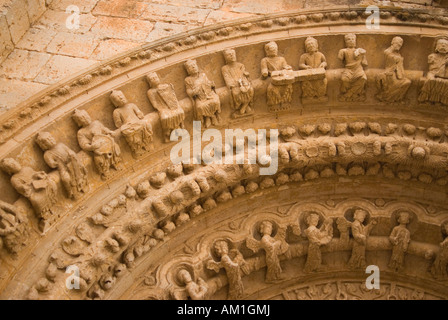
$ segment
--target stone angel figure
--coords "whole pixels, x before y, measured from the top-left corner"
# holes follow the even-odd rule
[[[442,224],[442,232],[445,237],[443,241],[439,245],[439,251],[433,264],[431,268],[431,273],[435,279],[446,279],[448,275],[447,273],[448,259],[448,222]]]
[[[348,221],[344,218],[338,218],[337,222],[338,228],[341,232],[341,238],[344,242],[344,236],[347,235],[347,243],[348,241],[348,229],[351,228],[352,233],[354,241],[353,243],[352,252],[348,265],[349,269],[365,269],[366,265],[365,253],[366,247],[366,242],[369,235],[374,226],[377,224],[377,220],[373,220],[367,224],[364,223],[368,216],[368,212],[363,209],[358,209],[354,211],[353,222]]]
[[[273,237],[273,226],[272,222],[266,220],[261,222],[258,230],[261,236],[261,240],[257,240],[252,237],[246,238],[246,246],[254,252],[258,252],[260,250],[265,250],[267,270],[265,281],[268,282],[274,282],[282,279],[281,275],[282,271],[279,258],[280,255],[288,253],[289,246],[285,239],[286,235],[287,226],[285,225],[279,227],[277,233]]]
[[[221,260],[218,262],[210,259],[207,263],[207,268],[216,272],[217,273],[223,268],[226,272],[229,286],[228,297],[229,300],[233,300],[241,298],[244,292],[244,288],[242,280],[242,274],[249,274],[249,268],[241,253],[236,249],[229,250],[228,242],[224,240],[219,240],[215,242],[213,249],[216,255]]]
[[[310,213],[306,218],[306,223],[308,227],[305,229],[304,233],[309,242],[308,252],[304,270],[306,272],[312,272],[317,271],[321,267],[322,259],[321,255],[320,246],[328,244],[332,240],[333,236],[333,220],[330,218],[326,219],[322,224],[320,228],[317,227],[320,219],[319,215],[315,213]]]
[[[410,222],[411,216],[409,212],[402,211],[404,212],[399,213],[397,219],[399,225],[393,228],[392,232],[389,237],[389,239],[392,245],[392,255],[389,263],[389,267],[395,271],[400,271],[404,266],[404,258],[411,240],[410,236],[410,232],[407,228],[407,226]]]
[[[170,293],[172,297],[176,300],[203,300],[207,298],[208,290],[208,286],[206,282],[202,278],[198,277],[194,280],[191,273],[187,269],[183,268],[177,272],[177,282],[183,287],[179,289],[173,289]]]

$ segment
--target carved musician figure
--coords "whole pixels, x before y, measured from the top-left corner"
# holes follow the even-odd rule
[[[57,143],[52,135],[47,132],[42,132],[37,135],[36,142],[44,152],[44,160],[50,168],[58,169],[63,186],[67,193],[69,198],[76,198],[81,193],[89,192],[88,191],[87,170],[82,161],[75,152],[63,143]]]
[[[122,91],[115,90],[110,94],[110,99],[116,108],[113,113],[113,117],[115,125],[120,130],[131,149],[134,156],[142,155],[145,151],[149,151],[151,144],[153,131],[150,123],[144,119],[144,115],[141,111],[135,104],[129,103]]]
[[[74,120],[80,128],[77,134],[78,142],[81,148],[82,149],[87,152],[93,152],[93,156],[95,165],[102,178],[105,180],[110,173],[110,168],[112,167],[118,170],[121,162],[121,152],[120,148],[114,139],[115,133],[107,128],[100,121],[92,121],[88,113],[84,110],[75,110],[73,117]]]
[[[427,74],[426,79],[419,95],[418,100],[421,102],[441,103],[448,106],[448,71],[447,67],[448,63],[448,39],[444,38],[437,40],[436,45],[435,52],[428,56],[428,60],[429,70]]]

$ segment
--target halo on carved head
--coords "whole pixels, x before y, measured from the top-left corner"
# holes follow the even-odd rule
[[[221,258],[221,257],[217,252],[217,247],[219,246],[223,246],[227,245],[228,252],[234,248],[234,246],[232,242],[229,238],[219,238],[215,240],[214,240],[211,246],[211,255],[215,261],[219,261]]]
[[[195,271],[192,265],[186,262],[183,262],[178,264],[171,268],[172,269],[168,271],[169,276],[168,277],[169,282],[174,283],[179,286],[181,287],[186,285],[183,279],[183,275],[184,273],[188,273],[193,281],[196,282],[196,278],[197,278]]]
[[[260,240],[262,236],[261,233],[261,228],[268,224],[271,224],[272,228],[272,231],[271,236],[273,237],[277,234],[278,228],[278,223],[270,219],[262,219],[264,220],[260,220],[253,225],[252,229],[252,233],[255,239]]]
[[[407,223],[407,228],[412,232],[410,233],[415,232],[418,226],[418,220],[417,216],[412,210],[406,209],[401,209],[394,211],[391,216],[391,224],[392,228],[399,225],[399,219],[407,216],[408,218],[409,223]]]
[[[318,217],[318,222],[317,226],[319,229],[325,219],[324,215],[322,213],[315,211],[305,211],[307,212],[302,212],[299,217],[299,224],[302,231],[306,230],[309,226],[310,217],[314,215]]]
[[[364,213],[365,217],[364,218],[363,225],[367,225],[369,222],[371,217],[370,213],[367,209],[359,207],[355,207],[348,209],[344,214],[344,216],[348,221],[353,222],[355,221],[355,216],[360,214]]]

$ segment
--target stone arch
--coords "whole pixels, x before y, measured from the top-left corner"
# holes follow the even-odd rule
[[[338,221],[348,209],[362,207],[377,221],[365,245],[367,261],[385,268],[390,296],[398,285],[411,297],[445,298],[448,294],[444,280],[438,281],[430,271],[439,254],[439,245],[445,238],[440,228],[446,219],[446,106],[418,100],[428,69],[425,58],[433,52],[433,42],[446,32],[444,16],[411,9],[404,25],[399,10],[388,10],[380,33],[364,28],[364,7],[271,15],[207,27],[151,44],[115,58],[53,86],[0,117],[3,128],[0,133],[0,159],[13,158],[55,183],[57,190],[47,212],[36,213],[36,199],[28,201],[13,188],[8,175],[2,173],[0,180],[4,201],[11,203],[28,217],[29,221],[20,220],[29,233],[20,252],[13,254],[7,244],[1,249],[5,267],[0,284],[2,297],[43,299],[50,298],[172,298],[171,266],[189,263],[194,280],[203,279],[213,298],[226,298],[228,283],[226,273],[219,269],[214,274],[205,264],[211,257],[210,246],[217,235],[229,239],[230,249],[249,265],[242,279],[243,285],[253,281],[262,294],[244,292],[241,298],[289,297],[275,285],[261,282],[266,266],[263,250],[251,253],[246,243],[252,227],[263,217],[285,225],[288,250],[278,255],[291,287],[321,286],[324,277],[341,279],[330,285],[333,293],[361,279],[360,272],[350,276],[346,265],[354,242],[354,230],[344,239]],[[146,74],[156,71],[163,83],[171,83],[185,115],[186,129],[191,132],[194,106],[185,91],[183,63],[189,59],[196,59],[200,68],[215,84],[222,108],[222,123],[214,126],[223,135],[225,129],[279,129],[279,171],[273,176],[260,176],[261,163],[248,164],[171,166],[169,153],[174,144],[165,142],[159,115],[147,97]],[[299,82],[294,82],[291,106],[286,110],[271,111],[267,104],[268,82],[261,77],[260,64],[267,41],[277,41],[282,56],[297,70],[304,42],[308,36],[315,37],[330,66],[326,72],[328,99],[308,103],[301,98],[302,88]],[[78,129],[72,118],[75,109],[86,111],[115,136],[115,142],[121,151],[122,167],[103,179],[91,152],[81,149],[76,138]],[[72,150],[86,170],[90,190],[73,199],[64,194],[61,170],[51,170],[44,160],[44,152],[36,145],[36,134],[46,131]],[[347,27],[358,35],[359,46],[366,48],[368,61],[366,101],[338,101],[340,79],[345,66],[338,62],[336,48],[343,48]],[[375,81],[384,71],[383,51],[396,34],[404,39],[405,75],[411,82],[405,102],[381,102],[375,96]],[[232,118],[231,96],[218,69],[225,64],[221,51],[235,47],[238,60],[247,66],[254,89],[254,113],[242,118]],[[144,114],[142,121],[151,126],[151,148],[136,156],[122,131],[116,129],[113,117],[114,108],[109,98],[112,90],[121,90]],[[323,261],[329,264],[329,269],[313,273],[310,279],[302,274],[308,242],[299,219],[300,212],[318,210],[323,217],[332,218],[332,240],[321,249]],[[403,209],[412,212],[415,218],[409,225],[410,241],[403,269],[398,272],[387,268],[393,246],[388,238],[395,226],[393,213]],[[81,291],[65,289],[65,268],[69,265],[79,265],[82,281]],[[385,46],[380,52],[375,51],[377,42]],[[413,284],[410,277],[418,277],[418,284]],[[37,183],[36,190],[48,188]]]

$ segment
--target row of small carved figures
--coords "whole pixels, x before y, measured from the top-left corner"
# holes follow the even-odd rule
[[[77,134],[79,144],[82,150],[93,153],[95,167],[104,179],[108,176],[111,168],[119,169],[122,160],[120,147],[114,140],[120,133],[125,139],[136,157],[151,149],[153,131],[151,125],[137,106],[128,102],[122,91],[113,91],[109,97],[116,108],[113,114],[114,123],[119,130],[113,132],[97,120],[93,121],[85,110],[75,110],[73,118],[80,128]],[[326,75],[314,70],[325,69],[326,63],[324,55],[318,51],[317,39],[310,37],[305,40],[306,53],[300,57],[300,68],[308,72],[300,74],[292,70],[284,58],[278,56],[278,48],[276,42],[269,42],[265,47],[267,57],[261,61],[263,78],[271,76],[272,80],[268,87],[268,102],[269,106],[288,104],[291,100],[292,88],[291,83],[300,78],[311,79],[303,82],[303,92],[306,97],[308,88],[312,98],[320,98],[326,94],[326,79],[315,75]],[[44,159],[48,166],[59,171],[60,179],[69,198],[76,198],[79,193],[88,192],[87,171],[82,159],[72,150],[64,144],[56,142],[53,136],[47,132],[40,132],[35,139],[44,152]],[[9,158],[1,162],[1,169],[11,175],[11,182],[17,191],[29,199],[39,215],[44,217],[55,202],[56,188],[57,183],[43,172],[36,172],[30,168],[21,166],[16,160]],[[216,93],[213,82],[209,81],[205,74],[199,72],[196,61],[189,60],[184,64],[189,75],[185,80],[187,91],[193,102],[195,120],[201,120],[207,126],[218,123],[221,110],[220,99]],[[156,72],[147,76],[151,88],[148,92],[148,97],[154,108],[159,111],[164,136],[167,141],[173,130],[183,128],[185,115],[177,99],[172,85],[162,84]],[[224,50],[226,64],[221,70],[226,83],[231,92],[236,117],[253,113],[253,87],[243,64],[236,62],[235,49]],[[339,52],[339,58],[347,63],[342,75],[342,90],[346,98],[363,96],[366,78],[363,68],[367,63],[365,57],[365,50],[356,47],[356,36],[348,33],[345,37],[347,47]],[[399,53],[403,41],[399,36],[392,39],[391,47],[385,51],[387,58],[385,78],[383,96],[392,95],[399,100],[403,98],[410,84],[410,80],[404,77],[403,59]],[[437,40],[435,53],[429,56],[430,70],[427,83],[423,87],[421,95],[426,94],[429,101],[436,101],[430,97],[436,96],[440,103],[447,96],[441,88],[445,85],[445,63],[442,70],[435,70],[433,65],[440,65],[440,59],[445,59],[448,52],[448,39]],[[39,194],[41,190],[46,190],[47,200]],[[439,81],[437,86],[432,86],[431,81]]]
[[[250,237],[246,239],[246,245],[252,252],[264,251],[266,255],[266,272],[265,281],[269,283],[277,282],[284,279],[279,257],[281,255],[290,256],[289,245],[286,241],[286,231],[288,226],[277,226],[269,220],[263,220],[258,225],[258,238]],[[244,287],[241,279],[243,274],[249,274],[253,268],[238,249],[232,248],[228,240],[222,239],[215,241],[212,248],[212,255],[216,258],[206,261],[206,268],[218,272],[223,268],[227,274],[229,288],[228,299],[237,299],[243,297]],[[337,226],[340,232],[341,240],[348,241],[349,228],[354,239],[351,256],[348,262],[348,267],[353,270],[365,270],[367,265],[365,254],[367,239],[371,231],[378,222],[373,218],[366,224],[369,215],[366,210],[358,208],[354,210],[352,223],[345,218],[337,218]],[[310,213],[304,218],[306,226],[304,233],[309,243],[304,272],[314,272],[322,270],[321,246],[329,244],[333,237],[333,219],[325,219],[316,213]],[[411,241],[411,233],[408,229],[408,225],[413,218],[413,213],[404,210],[395,215],[398,225],[393,228],[389,238],[392,249],[392,253],[389,263],[389,267],[396,272],[403,271],[406,252]],[[202,300],[209,296],[208,283],[202,279],[194,276],[193,268],[184,267],[177,270],[176,282],[184,289],[180,290],[170,290],[171,298],[189,298],[195,300]],[[435,279],[446,279],[448,262],[448,236],[440,244],[439,251],[431,268],[431,273]],[[448,223],[443,223],[442,227],[444,234],[448,235]],[[293,233],[300,235],[300,226],[293,226]],[[191,279],[197,278],[196,282]]]

